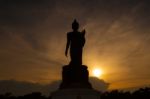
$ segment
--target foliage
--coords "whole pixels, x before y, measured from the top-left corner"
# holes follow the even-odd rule
[[[140,89],[135,91],[131,93],[132,92],[126,92],[115,90],[108,92],[101,93],[101,99],[150,99],[150,88],[146,87],[147,88],[140,88]],[[50,99],[50,97],[46,97],[44,96],[39,92],[33,92],[33,93],[22,96],[14,96],[10,93],[5,93],[7,94],[0,95],[0,99]]]

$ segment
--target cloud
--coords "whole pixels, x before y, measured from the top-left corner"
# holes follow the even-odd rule
[[[149,52],[150,32],[149,25],[150,27],[150,11],[149,0],[64,0],[60,1],[54,0],[0,0],[0,79],[12,79],[39,82],[46,82],[55,80],[60,78],[60,71],[62,64],[68,64],[69,60],[64,57],[64,52],[66,40],[66,32],[71,31],[71,23],[74,18],[78,19],[81,25],[81,31],[84,27],[87,31],[86,36],[87,40],[84,51],[84,61],[83,63],[89,66],[89,68],[96,65],[101,68],[105,69],[107,73],[105,77],[110,81],[114,83],[110,83],[112,84],[122,80],[139,79],[147,78],[144,80],[150,79],[149,77],[150,73],[148,68],[150,64],[149,62],[150,56]],[[55,73],[56,77],[53,76]]]
[[[95,77],[90,77],[89,80],[92,85],[93,88],[99,91],[103,91],[102,92],[107,90],[109,86],[109,83],[108,83],[101,79],[99,79]]]
[[[47,96],[51,94],[50,93],[57,90],[58,89],[61,82],[60,80],[54,81],[48,84],[42,85],[44,84],[33,83],[20,81],[10,80],[1,80],[0,83],[0,94],[5,94],[3,93],[11,92],[12,94],[17,96],[22,95],[28,94],[34,92],[41,92],[42,94]],[[93,88],[97,88],[95,89],[101,91],[106,91],[108,87],[108,83],[107,83],[102,80],[95,78],[90,78],[90,81],[93,86]]]

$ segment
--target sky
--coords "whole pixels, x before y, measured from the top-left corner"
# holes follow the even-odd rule
[[[84,29],[86,30],[86,43],[84,48],[83,59],[83,64],[87,65],[91,77],[92,75],[92,70],[95,68],[101,69],[103,72],[102,76],[98,78],[100,82],[103,81],[104,85],[109,83],[108,90],[115,89],[125,89],[146,86],[150,86],[150,45],[149,47],[150,39],[150,1],[148,0],[0,0],[0,81],[11,80],[20,81],[32,83],[47,84],[52,83],[56,81],[61,81],[61,75],[62,67],[70,62],[70,58],[64,55],[66,40],[66,36],[67,32],[71,31],[71,25],[74,19],[76,18],[80,25],[80,32]]]

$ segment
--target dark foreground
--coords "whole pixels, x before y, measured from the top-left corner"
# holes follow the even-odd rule
[[[126,92],[115,90],[108,92],[101,93],[101,99],[150,99],[150,88],[142,88],[138,90],[131,93],[132,92]],[[51,99],[50,95],[49,97],[44,96],[39,92],[33,92],[33,93],[22,96],[14,96],[10,93],[2,94],[0,95],[0,99]]]

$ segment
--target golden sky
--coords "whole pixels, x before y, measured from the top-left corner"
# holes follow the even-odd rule
[[[66,33],[71,31],[71,24],[74,18],[78,20],[80,24],[80,30],[86,29],[86,43],[84,48],[83,63],[88,66],[90,74],[94,68],[100,68],[103,72],[102,76],[99,78],[110,84],[108,89],[124,89],[128,88],[145,86],[149,86],[150,82],[150,49],[149,45],[150,41],[150,11],[149,0],[73,0],[62,0],[60,1],[54,0],[4,0],[0,2],[0,69],[0,80],[7,80],[12,79],[20,81],[34,82],[43,83],[49,83],[61,79],[61,70],[62,66],[69,63],[69,58],[65,57],[64,53],[66,41]]]

